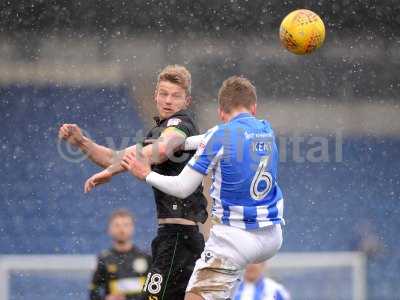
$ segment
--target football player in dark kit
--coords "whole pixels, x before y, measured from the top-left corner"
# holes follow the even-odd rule
[[[94,162],[105,169],[89,178],[85,184],[85,192],[89,192],[96,186],[110,181],[113,175],[126,171],[121,164],[124,155],[138,149],[150,162],[154,171],[167,175],[178,175],[196,151],[186,152],[181,150],[186,138],[199,134],[191,113],[188,109],[191,99],[191,76],[186,68],[178,65],[165,67],[158,76],[157,84],[154,95],[154,99],[158,110],[158,115],[155,119],[156,124],[149,132],[143,143],[139,143],[116,153],[111,149],[97,144],[83,135],[76,124],[65,124],[61,126],[59,133],[61,138],[78,147]],[[204,247],[204,236],[199,232],[198,223],[204,223],[207,218],[207,203],[201,187],[184,200],[176,198],[154,189],[154,194],[157,208],[158,222],[159,226],[156,238],[152,241],[152,264],[144,288],[146,299],[153,300],[175,300],[184,299],[185,290],[197,259],[200,255]],[[147,139],[153,142],[147,143]]]
[[[132,238],[134,231],[134,217],[126,210],[120,209],[113,212],[109,220],[108,228],[108,232],[113,241],[113,245],[111,249],[103,251],[98,257],[96,269],[93,276],[90,288],[89,300],[143,300],[142,291],[151,262],[151,257],[141,251],[133,245]]]

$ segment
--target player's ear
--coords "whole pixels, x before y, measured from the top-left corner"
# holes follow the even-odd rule
[[[158,85],[157,85],[153,95],[153,99],[155,103],[157,103],[157,99],[158,89]]]
[[[192,97],[189,95],[187,95],[185,99],[186,101],[186,107],[189,107],[192,102]]]
[[[257,115],[256,114],[257,110],[257,103],[255,103],[251,106],[250,111],[253,116]]]
[[[223,121],[224,121],[224,119],[225,115],[223,111],[219,106],[218,109],[218,115],[220,120]]]

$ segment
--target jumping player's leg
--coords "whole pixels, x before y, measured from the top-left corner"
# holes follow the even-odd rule
[[[191,292],[187,293],[186,292],[185,300],[203,300],[205,299],[200,296],[193,293],[189,293]]]
[[[197,226],[169,225],[162,225],[158,232],[157,237],[153,240],[152,245],[153,262],[144,287],[145,300],[164,300],[173,299],[179,300],[184,299],[186,287],[194,268],[195,263],[204,248],[204,240],[202,235],[198,230]]]
[[[280,225],[274,225],[250,231],[245,230],[224,225],[214,225],[201,257],[196,263],[195,269],[190,279],[186,292],[186,300],[225,300],[231,298],[240,279],[246,265],[252,263],[263,261],[268,259],[275,255],[281,246],[282,240],[282,233]]]

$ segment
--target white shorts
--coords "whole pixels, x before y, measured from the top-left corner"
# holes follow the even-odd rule
[[[186,291],[199,295],[205,300],[230,299],[238,282],[247,264],[254,263],[258,263],[267,260],[276,254],[282,245],[282,231],[280,225],[273,225],[253,230],[247,230],[225,225],[217,224],[212,227],[208,241],[206,243],[205,248],[201,256],[197,261]]]

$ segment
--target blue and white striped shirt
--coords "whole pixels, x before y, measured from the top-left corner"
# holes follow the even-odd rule
[[[283,214],[283,198],[281,190],[277,182],[277,175],[279,158],[273,130],[267,121],[259,120],[247,113],[241,113],[227,123],[211,128],[206,134],[196,153],[189,162],[189,166],[203,174],[207,174],[211,169],[213,182],[210,193],[214,201],[212,210],[213,216],[220,223],[249,230],[276,224],[284,223]]]
[[[240,283],[232,300],[290,300],[290,295],[286,289],[281,285],[271,279],[267,278],[260,278],[257,282],[253,283],[244,282],[244,281]]]

